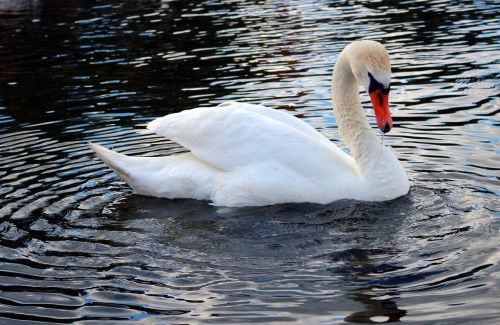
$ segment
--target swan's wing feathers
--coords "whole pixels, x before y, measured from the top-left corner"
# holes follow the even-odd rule
[[[330,141],[310,125],[298,118],[282,110],[273,109],[262,105],[257,105],[245,103],[236,102],[224,102],[217,107],[229,107],[233,109],[241,109],[249,111],[277,121],[285,124],[302,132],[306,135],[318,141],[329,143]]]
[[[299,123],[288,118],[284,118],[283,114],[300,121],[296,118],[283,112],[277,114],[267,110],[258,111],[260,107],[237,107],[237,105],[226,105],[228,106],[199,108],[168,115],[153,121],[148,125],[148,129],[158,134],[166,137],[188,148],[198,158],[222,170],[230,171],[246,165],[271,159],[276,162],[287,165],[288,167],[307,174],[316,165],[331,163],[342,165],[351,165],[350,157],[328,141],[320,134],[311,127],[312,131]]]

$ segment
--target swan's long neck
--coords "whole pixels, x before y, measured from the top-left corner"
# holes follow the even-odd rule
[[[358,82],[352,72],[348,54],[344,50],[339,57],[334,69],[333,75],[332,98],[335,117],[342,137],[349,148],[352,156],[355,160],[362,176],[367,177],[370,172],[374,167],[374,156],[380,154],[375,151],[381,152],[381,145],[377,138],[371,129],[360,102]]]

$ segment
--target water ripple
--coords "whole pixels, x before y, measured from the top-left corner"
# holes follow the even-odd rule
[[[465,2],[433,1],[358,1],[354,2],[300,1],[103,1],[92,3],[11,0],[0,2],[0,305],[0,324],[54,323],[113,324],[131,321],[142,323],[345,323],[406,321],[421,324],[492,324],[499,321],[498,298],[499,257],[496,245],[499,227],[498,108],[498,3],[494,1]],[[395,129],[383,140],[396,151],[412,180],[411,194],[393,201],[380,203],[341,201],[329,205],[289,204],[258,208],[226,209],[191,200],[162,200],[135,196],[121,180],[93,156],[86,142],[96,142],[130,155],[161,156],[185,151],[170,141],[143,131],[147,122],[159,116],[198,106],[214,105],[227,100],[241,100],[282,109],[306,121],[344,149],[331,109],[330,92],[331,70],[343,46],[360,37],[384,41],[393,61],[392,102]],[[367,109],[368,117],[373,124],[374,114]]]

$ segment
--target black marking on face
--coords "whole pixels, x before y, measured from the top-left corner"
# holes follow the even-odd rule
[[[368,72],[368,75],[370,79],[369,92],[370,93],[374,92],[377,90],[381,90],[382,93],[387,94],[388,94],[390,89],[390,85],[386,88],[380,83],[376,80],[370,72]],[[379,100],[382,105],[382,98],[379,94]]]

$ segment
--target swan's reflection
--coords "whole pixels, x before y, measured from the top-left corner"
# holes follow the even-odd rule
[[[401,321],[403,317],[407,314],[406,310],[399,309],[396,303],[393,299],[385,299],[379,300],[374,296],[366,293],[364,289],[362,289],[352,295],[351,298],[356,301],[362,303],[365,308],[365,310],[352,313],[344,319],[346,322],[361,323],[388,323]]]
[[[341,301],[347,301],[347,310],[356,311],[345,317],[344,321],[365,323],[398,321],[407,314],[405,310],[399,308],[392,297],[397,290],[392,285],[389,293],[379,289],[384,285],[377,285],[377,277],[385,283],[387,279],[384,272],[398,270],[401,266],[388,264],[388,260],[401,252],[393,244],[399,240],[395,236],[400,230],[402,222],[401,211],[411,205],[407,197],[385,204],[373,204],[348,201],[335,203],[327,206],[303,204],[281,205],[268,207],[235,209],[218,208],[197,200],[167,200],[131,195],[109,207],[108,216],[118,222],[137,224],[139,220],[156,219],[165,227],[155,230],[162,233],[155,240],[183,249],[209,260],[214,271],[221,271],[236,281],[242,281],[238,276],[243,275],[247,282],[253,280],[242,273],[233,274],[219,261],[228,261],[241,270],[245,270],[248,260],[270,270],[271,283],[290,282],[289,276],[302,274],[306,271],[314,276],[300,279],[310,284],[315,282],[315,277],[331,274],[330,287],[322,288],[326,292],[342,291]],[[289,296],[290,306],[287,312],[298,313],[303,309],[318,315],[339,314],[338,297],[332,296],[326,298],[331,304],[318,304],[316,298],[307,299],[308,293],[302,298],[293,295]],[[260,279],[255,279],[255,284],[244,294],[268,297],[269,293],[259,291]],[[225,301],[237,292],[217,292],[220,300]],[[261,312],[274,311],[271,305],[254,306]],[[219,307],[215,304],[206,308],[217,311]]]
[[[349,291],[348,297],[353,300],[360,303],[365,308],[346,316],[344,321],[356,323],[387,323],[400,321],[407,313],[405,310],[399,308],[394,298],[384,298],[388,296],[379,287],[371,286],[365,286],[357,287]],[[370,261],[369,251],[365,250],[360,250],[354,255],[356,259],[350,261],[357,272],[355,278],[362,278],[364,283],[377,282],[372,276],[377,269],[376,265]],[[398,295],[395,288],[391,288],[390,296]]]
[[[371,204],[352,213],[346,221],[339,225],[347,233],[351,234],[351,248],[340,251],[335,251],[329,254],[329,259],[335,266],[328,270],[335,276],[341,275],[351,288],[347,290],[347,296],[352,300],[361,304],[365,309],[351,313],[343,319],[348,322],[359,323],[386,323],[399,321],[407,314],[406,310],[400,309],[394,298],[386,298],[390,296],[397,296],[397,289],[393,286],[386,292],[382,289],[388,278],[384,277],[380,280],[381,274],[404,268],[401,266],[387,263],[387,261],[401,253],[397,245],[398,241],[397,234],[400,230],[404,219],[400,214],[401,208],[405,206],[408,208],[412,205],[410,197],[406,196],[394,201],[390,205]],[[339,263],[345,265],[341,268],[338,267]],[[382,280],[384,284],[377,285]]]

